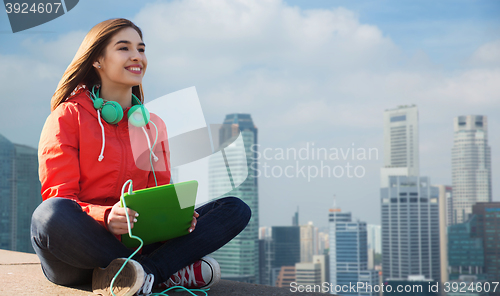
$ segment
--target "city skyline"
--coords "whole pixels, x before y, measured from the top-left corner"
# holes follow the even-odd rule
[[[460,1],[452,5],[448,2],[421,1],[417,3],[396,1],[225,1],[146,1],[140,2],[124,0],[119,7],[111,3],[99,3],[99,12],[93,11],[97,1],[90,0],[78,5],[65,15],[35,28],[12,35],[6,17],[0,18],[1,35],[0,58],[4,68],[0,84],[3,91],[0,132],[13,142],[36,147],[43,123],[48,115],[50,98],[85,34],[92,26],[105,19],[118,16],[130,18],[143,29],[149,63],[144,80],[144,91],[147,103],[165,94],[196,85],[207,124],[219,123],[226,113],[250,113],[259,129],[259,151],[292,148],[298,150],[308,145],[328,149],[378,149],[378,159],[357,160],[345,159],[323,162],[330,168],[362,167],[363,177],[314,177],[309,180],[296,170],[309,166],[322,167],[316,159],[303,160],[259,159],[276,172],[293,165],[293,177],[259,177],[259,225],[289,225],[291,215],[300,207],[300,225],[312,220],[317,227],[327,227],[328,221],[322,213],[332,205],[332,195],[336,193],[339,206],[367,223],[380,225],[379,197],[380,169],[383,165],[383,110],[401,105],[417,105],[419,112],[420,174],[430,177],[435,184],[452,184],[451,149],[453,142],[453,118],[466,114],[487,116],[491,136],[500,130],[500,120],[493,115],[499,114],[500,44],[500,3],[496,1]],[[500,200],[498,193],[500,161],[500,138],[490,136],[489,143],[491,148],[493,200]],[[195,23],[186,20],[197,18]]]

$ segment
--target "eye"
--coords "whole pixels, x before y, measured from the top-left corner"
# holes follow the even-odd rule
[[[119,50],[128,50],[128,47],[121,47],[123,48],[119,48]]]
[[[143,48],[139,48],[138,51],[141,52],[145,52],[145,49]]]

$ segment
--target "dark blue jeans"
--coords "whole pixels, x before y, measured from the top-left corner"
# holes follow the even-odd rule
[[[85,212],[81,208],[75,201],[64,198],[51,198],[41,203],[33,214],[31,228],[31,236],[32,244],[40,260],[44,274],[51,282],[62,285],[77,285],[90,283],[93,269],[97,267],[105,267],[116,258],[128,257],[134,252],[125,246],[113,235]],[[195,210],[200,214],[195,230],[187,235],[172,239],[164,243],[158,243],[145,246],[141,254],[137,254],[132,258],[141,263],[146,272],[154,275],[156,285],[166,280],[177,271],[222,247],[244,229],[248,223],[251,215],[251,210],[243,201],[234,197],[225,197],[202,206]]]

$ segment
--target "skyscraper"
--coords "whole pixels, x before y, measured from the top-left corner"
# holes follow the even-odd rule
[[[238,179],[248,174],[248,176],[241,185],[221,196],[234,196],[238,197],[248,204],[252,211],[252,216],[248,225],[240,234],[223,247],[212,254],[215,259],[220,263],[222,276],[223,279],[227,279],[246,282],[255,283],[259,283],[259,256],[258,229],[259,223],[257,170],[249,169],[256,157],[256,149],[251,149],[252,145],[257,144],[257,129],[253,123],[250,114],[228,114],[219,130],[219,146],[225,148],[223,152],[228,163],[247,163],[247,171],[231,171],[229,177],[231,180]],[[220,196],[215,196],[213,192],[220,192],[217,188],[222,182],[222,178],[226,178],[229,172],[226,166],[219,163],[215,165],[209,163],[209,195],[212,199]],[[246,155],[241,156],[240,151],[238,146],[240,142],[235,140],[241,132]]]
[[[382,264],[384,280],[389,279],[405,279],[411,275],[422,275],[430,279],[440,281],[440,245],[438,188],[430,186],[428,177],[402,176],[390,176],[387,188],[381,188],[382,220],[382,248],[383,260]]]
[[[402,106],[384,111],[384,166],[381,170],[382,250],[382,266],[384,279],[401,279],[405,280],[411,275],[419,275],[436,280],[440,280],[440,250],[439,197],[438,188],[430,186],[428,177],[419,177],[419,146],[418,123],[418,108],[414,105],[409,106]]]
[[[484,273],[484,251],[482,238],[477,236],[477,223],[478,217],[474,215],[467,222],[451,225],[448,228],[448,247],[449,276],[449,280],[455,280],[464,275],[475,275],[479,280],[486,279],[486,275]]]
[[[381,254],[382,250],[381,237],[381,225],[368,224],[367,226],[368,244],[368,248],[373,250],[376,253]]]
[[[418,117],[418,110],[416,105],[409,106],[399,106],[394,109],[389,109],[384,112],[384,168],[390,169],[386,171],[387,175],[395,175],[395,172],[399,172],[398,175],[404,175],[419,176],[419,140]],[[383,182],[385,179],[383,175]]]
[[[295,263],[300,262],[301,253],[300,236],[301,231],[299,226],[272,226],[271,239],[269,251],[270,253],[270,265],[268,271],[269,284],[274,285],[277,277],[283,266],[295,266]],[[268,284],[265,282],[261,284]]]
[[[313,255],[316,255],[315,248],[315,244],[317,228],[313,224],[310,220],[307,225],[300,226],[300,262],[312,262]]]
[[[381,237],[381,225],[368,224],[367,227],[367,231],[368,253],[368,268],[373,269],[375,266],[375,258],[377,253],[378,257],[382,252]]]
[[[449,278],[448,263],[448,243],[447,226],[450,225],[450,218],[451,211],[447,208],[451,206],[452,190],[451,186],[441,185],[436,185],[439,191],[439,214],[440,236],[440,249],[441,269],[440,273],[442,282],[447,282]]]
[[[461,223],[465,222],[472,211],[472,206],[478,202],[491,202],[492,198],[491,167],[491,150],[488,144],[488,125],[486,116],[477,115],[469,115],[467,116],[459,116],[454,119],[454,144],[452,150],[452,160],[453,214],[453,223]]]
[[[330,209],[329,215],[330,259],[330,282],[333,286],[354,285],[361,281],[372,286],[378,284],[378,273],[373,270],[368,270],[367,241],[367,227],[365,222],[353,222],[351,219],[351,213],[343,213],[338,209]],[[351,291],[347,292],[342,291],[341,295],[374,295],[378,293],[357,290],[356,292]]]
[[[330,244],[329,242],[330,247],[329,251],[330,263],[330,281],[334,286],[337,285],[337,257],[343,253],[341,252],[337,252],[337,234],[336,227],[337,223],[346,223],[351,221],[351,213],[343,213],[340,208],[334,208],[329,210],[329,234]]]
[[[472,210],[472,214],[477,217],[477,224],[475,237],[481,238],[482,240],[484,251],[484,272],[487,276],[487,281],[494,281],[498,282],[500,278],[500,206],[500,202],[482,202],[474,205]],[[495,291],[491,291],[489,295],[491,296],[495,295],[496,296],[500,295],[500,289],[496,289]]]
[[[34,252],[30,239],[30,232],[31,216],[36,207],[41,203],[41,187],[38,175],[38,167],[37,150],[27,146],[14,144],[1,135],[0,136],[0,205],[0,248],[3,249],[26,252]]]

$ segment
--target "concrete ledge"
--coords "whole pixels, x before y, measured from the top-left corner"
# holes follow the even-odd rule
[[[4,250],[0,250],[0,295],[41,295],[82,296],[93,295],[90,285],[74,287],[64,287],[53,284],[46,279],[42,273],[38,257],[34,254],[23,253]],[[320,293],[292,293],[289,288],[281,288],[223,280],[208,291],[209,296],[233,295],[238,296],[260,295],[271,296],[294,295],[325,295]],[[172,292],[171,295],[180,296],[187,296],[191,294],[185,292]]]

